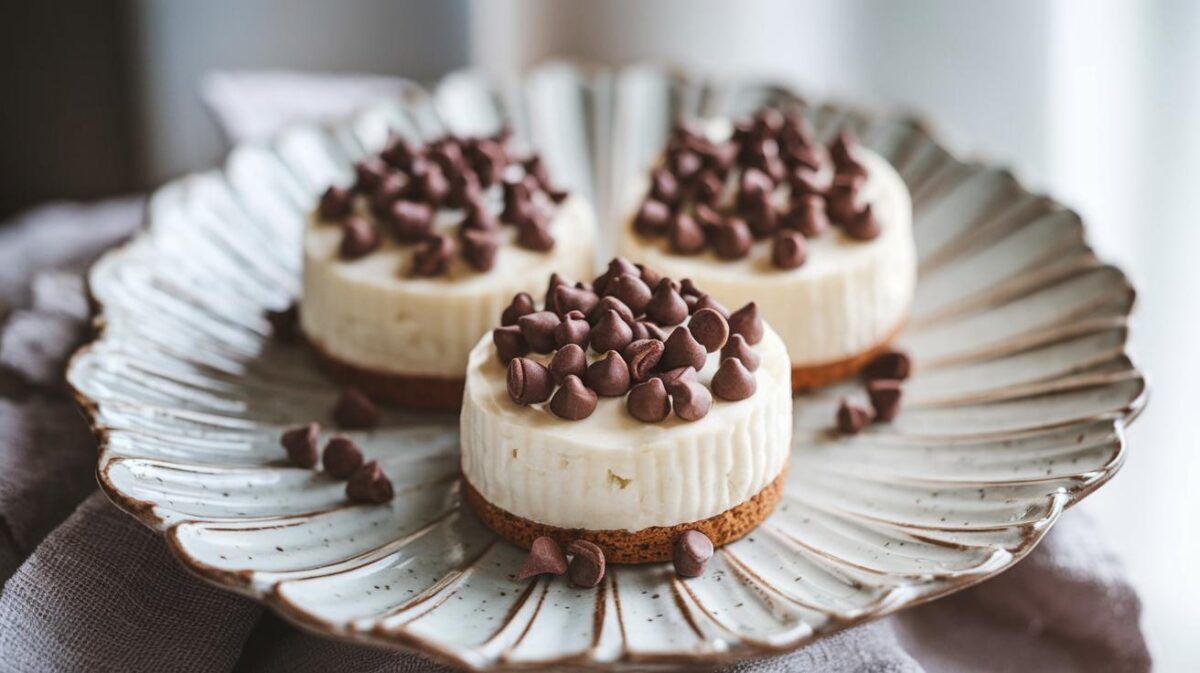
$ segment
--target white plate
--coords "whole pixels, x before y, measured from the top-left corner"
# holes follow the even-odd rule
[[[912,189],[921,269],[913,318],[900,339],[919,367],[906,387],[906,409],[896,421],[847,440],[828,434],[837,398],[851,383],[797,399],[796,444],[784,499],[766,524],[714,556],[704,577],[680,581],[666,565],[614,568],[597,590],[574,589],[565,580],[517,582],[522,552],[496,539],[459,506],[455,417],[393,414],[381,429],[357,437],[395,480],[399,496],[388,506],[348,506],[341,483],[287,465],[276,442],[282,426],[327,417],[337,390],[314,370],[304,350],[272,343],[262,311],[287,305],[297,292],[302,217],[324,185],[347,174],[351,158],[380,143],[388,126],[427,136],[441,129],[486,130],[504,118],[542,151],[559,180],[597,198],[602,216],[611,212],[612,175],[629,175],[660,147],[670,122],[678,115],[740,114],[788,94],[766,85],[708,85],[645,67],[611,73],[558,64],[538,69],[514,91],[494,92],[471,74],[452,75],[429,94],[415,86],[401,103],[370,110],[343,127],[291,129],[268,146],[237,147],[223,170],[193,175],[162,187],[151,200],[146,231],[93,267],[90,286],[103,311],[101,336],[73,359],[68,378],[102,438],[98,470],[102,487],[116,503],[164,534],[182,563],[209,580],[259,599],[297,622],[329,635],[420,651],[449,662],[487,670],[564,663],[612,669],[650,661],[672,664],[727,661],[795,648],[823,635],[957,590],[1001,572],[1033,549],[1063,510],[1109,480],[1123,461],[1122,429],[1145,402],[1145,382],[1124,350],[1133,292],[1122,273],[1092,256],[1079,217],[1045,197],[1028,193],[1006,170],[956,160],[917,122],[825,105],[808,110],[825,136],[844,123],[895,164]]]

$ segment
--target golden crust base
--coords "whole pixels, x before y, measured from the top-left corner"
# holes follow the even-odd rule
[[[881,341],[867,350],[846,359],[823,364],[792,367],[792,387],[794,394],[837,382],[855,376],[863,367],[886,349],[907,323],[906,319],[899,322]]]

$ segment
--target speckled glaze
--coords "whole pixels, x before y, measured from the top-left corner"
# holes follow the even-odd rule
[[[642,66],[616,73],[553,64],[537,70],[512,90],[493,90],[469,73],[450,76],[429,93],[413,85],[406,100],[366,112],[343,127],[293,129],[269,145],[237,147],[222,170],[190,176],[161,188],[150,201],[147,230],[94,266],[90,286],[102,309],[100,337],[74,357],[68,379],[102,439],[98,480],[114,502],[164,534],[180,560],[203,578],[256,598],[313,630],[336,637],[416,650],[444,661],[481,670],[557,666],[611,669],[724,662],[795,648],[825,634],[961,589],[1007,568],[1031,550],[1066,508],[1109,480],[1124,460],[1123,427],[1145,403],[1145,382],[1126,354],[1127,319],[1135,295],[1122,273],[1092,256],[1079,218],[1047,197],[1029,193],[1006,170],[956,159],[919,122],[834,106],[809,106],[811,119],[825,138],[845,124],[896,166],[913,193],[920,276],[913,316],[899,339],[915,355],[916,369],[906,388],[906,408],[897,421],[846,439],[830,433],[837,397],[860,389],[852,383],[820,390],[796,399],[795,442],[784,500],[760,529],[716,554],[703,577],[681,581],[667,565],[614,567],[599,588],[581,591],[562,579],[517,582],[522,552],[490,535],[460,504],[455,416],[389,414],[379,430],[353,434],[394,479],[398,496],[387,506],[350,506],[338,481],[287,465],[276,442],[281,427],[312,418],[327,421],[337,390],[314,369],[309,353],[270,341],[263,309],[285,307],[297,293],[304,214],[323,185],[348,173],[352,158],[381,143],[389,125],[417,137],[453,130],[480,133],[507,119],[521,140],[540,146],[554,175],[598,204],[602,222],[610,222],[611,175],[634,175],[659,148],[673,117],[747,113],[765,101],[791,99],[785,90],[751,84],[713,85]]]

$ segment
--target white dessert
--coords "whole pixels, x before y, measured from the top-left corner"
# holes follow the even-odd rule
[[[870,204],[881,229],[880,235],[869,241],[854,240],[835,227],[808,241],[807,261],[797,269],[781,270],[771,264],[769,239],[755,242],[749,254],[738,260],[719,259],[710,247],[697,255],[673,254],[665,238],[650,239],[639,235],[629,223],[621,229],[618,252],[635,262],[644,263],[673,278],[689,278],[728,307],[735,308],[753,300],[778,333],[786,347],[793,367],[817,366],[849,359],[887,341],[905,322],[911,305],[916,277],[916,257],[912,231],[912,206],[907,188],[893,167],[880,156],[859,146],[855,155],[869,173],[859,203]],[[646,192],[644,184],[632,191],[628,210],[635,213]]]
[[[447,273],[434,277],[414,277],[409,273],[415,246],[398,244],[386,235],[379,249],[359,259],[345,260],[337,254],[342,236],[340,227],[312,216],[305,232],[301,322],[306,337],[327,355],[352,365],[377,372],[406,376],[462,378],[472,346],[493,327],[497,316],[517,292],[542,293],[554,271],[578,277],[589,277],[592,273],[595,224],[591,207],[583,197],[573,195],[558,206],[548,228],[556,243],[549,252],[536,252],[515,245],[516,229],[507,225],[499,231],[501,243],[492,269],[482,273],[470,267],[460,255],[452,255]],[[452,237],[463,215],[457,211],[440,211],[435,222],[436,231]]]
[[[521,406],[511,400],[506,389],[506,368],[500,364],[491,337],[482,338],[470,354],[461,419],[462,470],[467,481],[490,503],[519,517],[561,528],[635,531],[655,526],[673,526],[707,519],[749,500],[776,479],[785,468],[790,450],[792,423],[791,366],[782,340],[766,325],[763,339],[753,347],[762,360],[755,373],[756,393],[736,403],[715,398],[706,417],[688,423],[673,415],[658,423],[643,423],[628,414],[625,397],[600,397],[594,413],[580,421],[563,420],[549,411],[549,403]],[[719,353],[710,353],[698,380],[707,386],[719,365]],[[546,363],[550,355],[530,355],[535,360]]]

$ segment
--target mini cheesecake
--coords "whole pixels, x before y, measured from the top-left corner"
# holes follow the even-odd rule
[[[461,421],[463,490],[465,498],[485,524],[516,545],[528,549],[536,538],[549,535],[564,547],[577,539],[598,544],[609,562],[636,563],[671,560],[673,543],[686,531],[697,530],[721,546],[739,538],[765,519],[780,498],[792,433],[791,366],[783,340],[760,316],[754,303],[728,309],[689,282],[681,283],[619,258],[591,284],[555,276],[542,304],[531,304],[528,296],[516,296],[491,333],[480,340],[469,356]]]
[[[631,215],[620,233],[619,250],[633,261],[645,263],[677,278],[690,278],[730,306],[755,300],[788,348],[796,390],[823,385],[852,375],[885,348],[905,323],[911,307],[916,275],[911,200],[905,184],[889,163],[842,132],[827,148],[815,142],[802,116],[769,109],[735,126],[712,122],[702,134],[679,126],[647,183],[631,189]]]
[[[381,152],[356,163],[356,181],[350,187],[332,186],[323,195],[306,226],[300,324],[322,367],[340,383],[357,387],[376,400],[404,408],[459,409],[469,350],[515,293],[543,288],[554,270],[583,275],[592,268],[595,221],[590,205],[582,198],[553,188],[537,156],[518,161],[510,156],[503,136],[484,138],[447,137],[419,147],[393,136]]]

